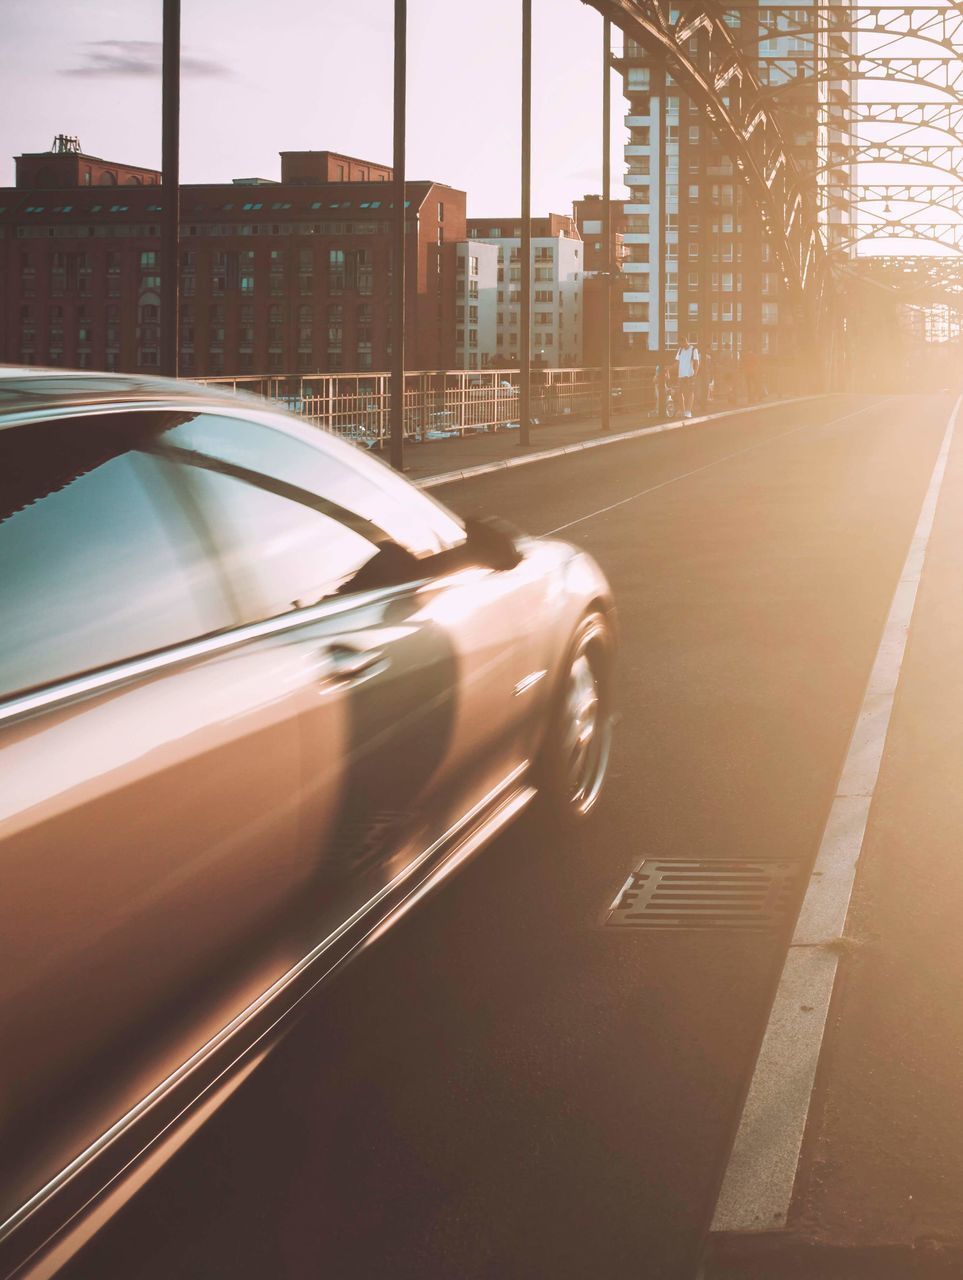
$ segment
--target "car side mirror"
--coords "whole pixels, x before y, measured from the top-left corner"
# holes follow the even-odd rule
[[[523,557],[517,543],[518,533],[506,522],[494,517],[470,516],[465,519],[466,539],[466,549],[474,562],[496,570],[509,570],[517,566]]]

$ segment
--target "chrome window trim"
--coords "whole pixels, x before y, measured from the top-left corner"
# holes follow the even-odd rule
[[[98,416],[139,410],[193,413],[219,411],[229,415],[233,409],[219,401],[205,404],[188,399],[182,400],[145,400],[111,400],[103,402],[66,403],[12,411],[6,414],[0,412],[0,430],[13,426],[29,425],[34,422],[77,416]],[[259,407],[253,412],[264,412]]]
[[[196,659],[228,651],[251,641],[288,632],[403,595],[421,590],[436,580],[425,578],[404,584],[372,590],[323,602],[291,614],[286,614],[257,623],[251,623],[206,637],[182,643],[153,654],[121,661],[87,674],[70,677],[37,690],[0,697],[0,725],[8,721],[103,691],[138,678]]]

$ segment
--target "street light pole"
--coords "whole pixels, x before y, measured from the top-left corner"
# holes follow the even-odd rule
[[[405,168],[406,134],[406,46],[407,0],[394,0],[394,103],[393,126],[393,180],[394,196],[392,245],[393,259],[391,307],[392,329],[390,426],[390,462],[397,470],[404,470],[405,339],[406,245]]]
[[[522,88],[521,151],[521,201],[520,282],[519,431],[519,446],[528,446],[530,442],[531,340],[531,168],[532,30],[532,0],[522,0]]]
[[[612,353],[611,344],[612,280],[613,265],[610,188],[611,184],[610,136],[611,132],[611,70],[610,66],[611,24],[609,17],[603,19],[603,95],[602,128],[603,153],[602,158],[602,221],[604,281],[603,288],[603,320],[601,432],[610,431],[612,374],[611,365]]]
[[[178,376],[179,337],[179,154],[180,70],[180,0],[164,0],[163,11],[162,96],[162,182],[160,324],[160,367],[163,374],[173,377]]]

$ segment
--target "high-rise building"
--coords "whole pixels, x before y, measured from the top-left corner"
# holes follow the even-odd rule
[[[623,333],[637,332],[650,352],[674,348],[690,334],[704,350],[733,355],[749,349],[774,356],[792,354],[796,340],[793,316],[775,254],[765,236],[762,222],[734,167],[697,104],[641,46],[628,38],[618,62],[626,101],[625,179],[630,195],[622,207],[624,253],[618,290],[623,307],[638,307],[634,323],[623,314]],[[742,42],[761,82],[777,92],[783,134],[800,171],[810,180],[803,198],[814,203],[820,168],[838,147],[846,126],[839,113],[848,109],[848,86],[812,74],[824,61],[830,46],[820,42],[816,0],[800,0],[798,9],[766,9],[747,2],[726,9],[726,20],[737,42]],[[837,204],[823,214],[830,244],[844,239],[848,216]],[[691,35],[689,51],[697,57],[704,32]]]
[[[185,185],[181,188],[180,295],[180,369],[185,375],[345,372],[379,371],[390,367],[391,169],[325,151],[282,153],[281,180],[243,179],[224,184]],[[111,162],[84,153],[77,146],[17,158],[17,187],[0,190],[0,358],[7,362],[155,372],[159,364],[162,194],[157,170]],[[407,183],[406,350],[408,368],[458,368],[455,344],[457,247],[465,243],[465,193],[428,180]]]
[[[651,352],[675,348],[691,334],[704,350],[735,353],[750,345],[771,352],[778,320],[778,292],[756,213],[748,201],[729,157],[723,153],[703,120],[699,108],[636,43],[627,40],[621,64],[627,109],[626,182],[631,196],[624,209],[633,226],[625,234],[625,254],[621,274],[621,299],[647,309],[647,319],[635,323]]]
[[[583,246],[574,218],[566,215],[552,214],[532,220],[532,363],[549,367],[576,367],[582,363],[583,328],[582,295],[584,273]],[[496,334],[496,363],[507,366],[518,363],[520,348],[521,223],[517,218],[472,218],[467,221],[469,238],[497,247],[498,252]]]

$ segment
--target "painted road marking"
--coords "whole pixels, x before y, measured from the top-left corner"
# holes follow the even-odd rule
[[[760,403],[685,420],[673,421],[575,442],[570,444],[467,468],[424,477],[413,482],[420,488],[433,488],[524,465],[651,435],[688,428],[738,415],[827,397],[823,395],[810,395]]]
[[[575,526],[628,504],[643,497],[710,469],[716,466],[806,430],[815,430],[837,424],[878,408],[885,400],[880,399],[865,407],[829,421],[815,424],[807,423],[757,442],[688,471],[646,488],[617,501],[565,523],[539,536],[550,537],[567,530]]]
[[[959,398],[951,413],[890,609],[781,976],[710,1229],[716,1232],[745,1232],[778,1229],[786,1225],[838,963],[834,946],[843,935],[852,890],[878,776],[911,622],[949,452],[963,398]]]

